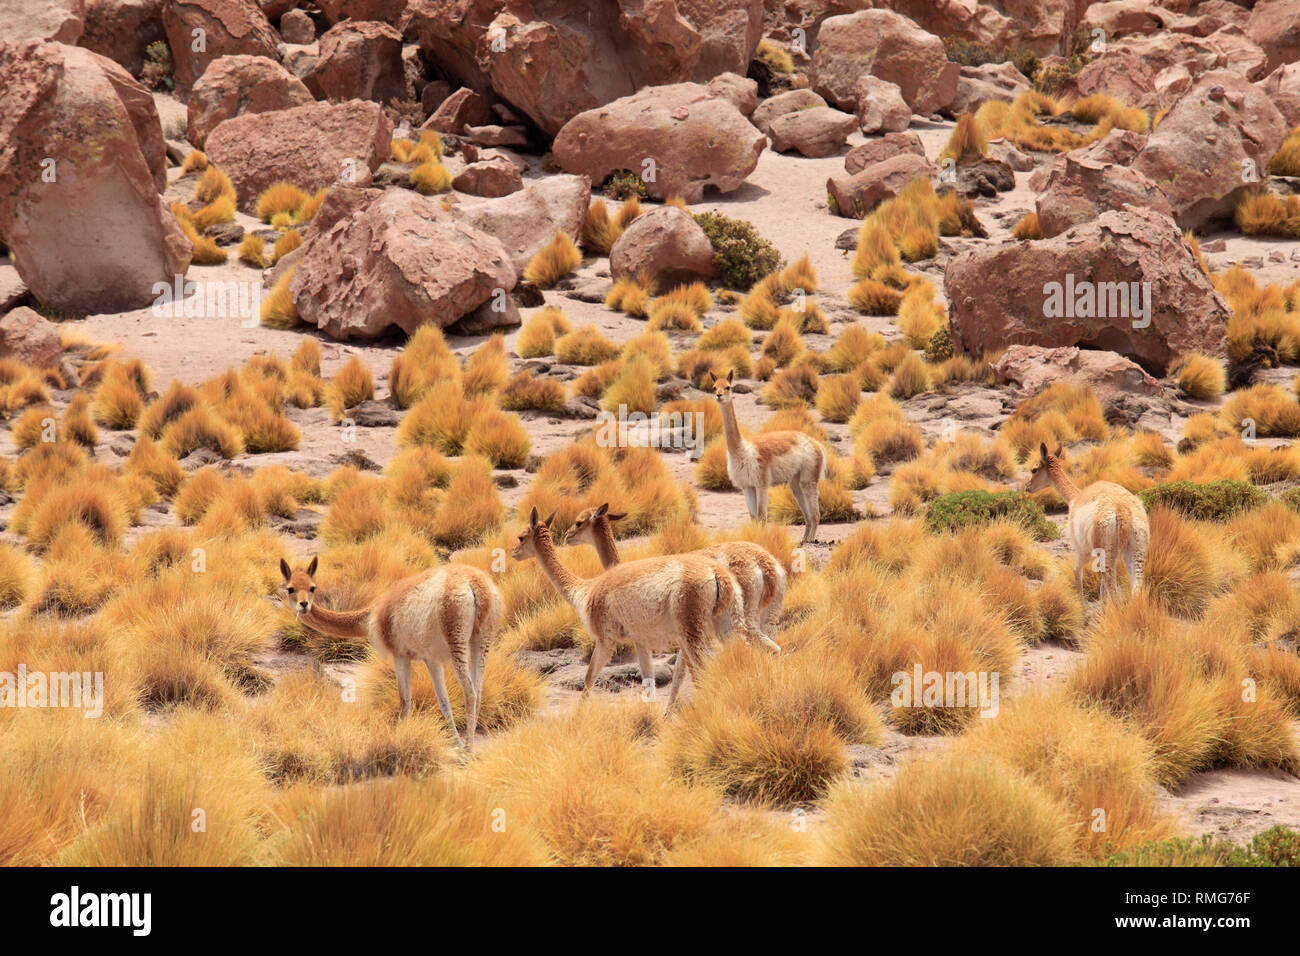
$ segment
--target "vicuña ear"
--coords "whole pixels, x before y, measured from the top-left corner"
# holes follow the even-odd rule
[[[285,559],[281,558],[279,563],[281,572],[286,582],[288,582],[291,578],[291,571],[290,567]]]
[[[536,507],[534,507],[531,512],[530,517],[530,529],[536,529],[538,522],[538,513]]]
[[[1046,444],[1040,442],[1040,449],[1041,461],[1045,463],[1048,459],[1049,455]]]
[[[1053,456],[1059,458],[1063,456],[1063,445],[1058,444],[1057,448]]]
[[[544,525],[549,529],[553,522],[557,514],[557,510],[552,512],[545,521]]]
[[[732,385],[734,378],[734,368],[729,369],[727,380],[728,385]]]
[[[626,513],[609,513],[607,516],[608,520],[612,522],[620,520],[626,517]]]
[[[702,381],[702,388],[705,390],[712,388],[715,381],[714,376],[710,373],[706,373],[706,377]]]
[[[601,504],[595,513],[595,517],[600,517],[606,514],[609,506],[607,502]]]
[[[318,556],[313,556],[308,566],[307,571],[308,576],[314,576],[318,566]]]

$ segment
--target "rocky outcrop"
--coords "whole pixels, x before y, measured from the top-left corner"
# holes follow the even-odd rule
[[[859,78],[855,91],[857,105],[856,112],[860,131],[865,134],[902,132],[909,127],[912,119],[912,109],[903,97],[901,89],[895,84],[869,74]]]
[[[648,193],[657,198],[680,196],[690,204],[701,200],[705,186],[713,186],[725,193],[739,188],[754,169],[767,140],[728,100],[715,97],[704,85],[685,83],[646,89],[602,107],[574,116],[557,135],[551,148],[555,159],[566,171],[585,175],[598,184],[617,170],[629,170],[643,177]]]
[[[1130,207],[1148,208],[1172,218],[1173,211],[1168,201],[1158,187],[1141,172],[1127,167],[1084,157],[1067,155],[1062,166],[1050,175],[1048,189],[1038,196],[1036,203],[1039,226],[1043,236],[1047,238],[1060,234],[1074,225],[1094,221],[1102,212]]]
[[[1284,65],[1300,62],[1300,6],[1292,0],[1259,0],[1253,6],[1246,29],[1247,36],[1264,51],[1267,58],[1266,72],[1270,72]]]
[[[304,83],[275,61],[262,56],[232,55],[214,59],[194,85],[187,107],[187,139],[198,148],[202,148],[209,134],[221,123],[236,116],[289,109],[313,103],[314,98]]]
[[[1017,96],[1031,88],[1028,81],[1011,62],[973,67],[965,66],[961,67],[954,98],[945,108],[944,112],[953,117],[976,112],[983,103],[991,101],[1012,102]]]
[[[302,82],[318,99],[359,99],[372,100],[383,105],[394,99],[406,99],[407,87],[402,58],[402,37],[397,29],[385,23],[349,20],[336,25],[319,38],[318,61]]]
[[[997,383],[1013,385],[1021,396],[1027,398],[1058,382],[1063,382],[1088,388],[1103,405],[1122,394],[1137,394],[1155,397],[1164,396],[1165,388],[1139,365],[1111,351],[1082,349],[1075,347],[1046,348],[1039,346],[1011,345],[991,367]]]
[[[857,110],[857,82],[863,74],[870,74],[897,85],[912,112],[928,114],[945,108],[955,98],[960,67],[947,59],[940,37],[926,32],[906,17],[890,11],[873,9],[828,19],[822,24],[813,56],[810,76],[814,90],[838,107]]]
[[[39,369],[55,366],[62,352],[61,336],[57,327],[34,310],[23,306],[6,313],[0,320],[0,359],[14,359]]]
[[[193,85],[213,60],[226,55],[246,54],[278,60],[277,49],[279,38],[259,6],[252,0],[166,0],[162,12],[163,24],[173,61],[173,77],[176,95],[183,101],[188,98]]]
[[[1149,177],[1166,196],[1182,229],[1197,229],[1211,221],[1230,216],[1240,192],[1262,179],[1265,167],[1288,132],[1284,119],[1262,91],[1228,71],[1214,71],[1202,77],[1174,106],[1148,138],[1144,147],[1132,162],[1133,168]]]
[[[1294,63],[1281,66],[1255,85],[1266,95],[1283,116],[1288,130],[1300,125],[1300,63]]]
[[[944,279],[955,347],[976,355],[1014,345],[1036,345],[1051,348],[1073,346],[1114,351],[1161,375],[1175,356],[1192,350],[1222,356],[1229,309],[1200,267],[1178,228],[1169,217],[1144,208],[1104,213],[1092,222],[1079,225],[1054,238],[1028,242],[1014,242],[962,252],[949,262]]]
[[[205,153],[230,176],[236,189],[240,209],[249,213],[255,208],[257,196],[275,181],[286,180],[311,193],[336,182],[363,186],[390,153],[393,126],[377,103],[355,100],[340,104],[315,103],[290,109],[238,116],[220,123],[207,137]]]
[[[508,294],[517,282],[515,269],[500,242],[444,212],[436,201],[403,189],[383,193],[363,208],[314,236],[302,248],[289,287],[302,319],[337,339],[374,339],[396,326],[409,334],[428,322],[446,328],[473,314],[481,320],[496,302],[503,325],[517,320],[517,311],[510,306]]]
[[[777,152],[798,151],[801,155],[809,157],[822,157],[830,155],[844,147],[850,134],[857,128],[858,122],[856,116],[828,107],[816,107],[779,116],[773,120],[769,129],[771,148]]]
[[[114,60],[134,76],[138,76],[144,64],[146,47],[153,42],[164,39],[161,15],[164,0],[86,0],[84,30],[77,44]]]
[[[577,241],[590,203],[591,180],[584,176],[554,175],[530,181],[525,188],[503,198],[459,197],[450,213],[500,241],[520,274],[538,252],[553,240],[558,231]]]
[[[29,44],[17,47],[0,45],[0,229],[22,279],[42,305],[79,314],[125,311],[149,305],[156,298],[155,283],[171,284],[188,269],[191,247],[162,200],[130,113],[102,65],[108,61],[88,51],[59,44]]]
[[[845,170],[851,175],[858,173],[870,166],[903,153],[912,153],[924,158],[924,146],[918,134],[909,132],[895,132],[876,139],[872,139],[852,149],[845,157]]]
[[[859,173],[833,176],[827,180],[827,191],[832,203],[832,211],[842,217],[863,219],[882,202],[895,196],[910,182],[917,177],[930,175],[930,166],[925,157],[911,152],[905,152],[864,168]]]
[[[762,101],[752,113],[750,120],[754,126],[765,134],[769,134],[772,122],[781,116],[808,109],[826,107],[827,103],[822,97],[808,89],[799,89],[780,93]]]
[[[83,34],[85,23],[85,0],[0,0],[0,19],[4,24],[3,32],[0,36],[5,42],[42,41],[76,44]]]

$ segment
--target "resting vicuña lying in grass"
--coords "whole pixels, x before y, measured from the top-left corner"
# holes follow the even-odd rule
[[[1085,563],[1091,557],[1101,558],[1095,568],[1100,574],[1100,599],[1104,605],[1109,594],[1119,595],[1118,569],[1121,559],[1127,565],[1130,582],[1130,595],[1141,591],[1148,553],[1150,533],[1146,511],[1140,499],[1118,484],[1102,481],[1095,482],[1080,490],[1065,472],[1060,445],[1054,454],[1049,454],[1046,445],[1040,443],[1040,463],[1033,470],[1025,491],[1033,492],[1053,486],[1068,506],[1067,530],[1074,551],[1076,581],[1082,594]]]
[[[727,453],[727,473],[732,484],[743,491],[751,518],[766,522],[768,512],[768,488],[774,485],[788,484],[805,523],[802,545],[815,541],[820,516],[818,483],[826,471],[827,454],[821,444],[801,431],[777,431],[759,434],[747,439],[741,436],[733,405],[734,368],[725,378],[714,381],[714,393],[721,407]]]
[[[739,585],[748,627],[766,648],[779,653],[781,648],[774,641],[776,625],[783,603],[787,581],[785,571],[773,555],[759,545],[745,541],[728,541],[689,552],[719,562],[729,569]],[[582,510],[575,519],[567,539],[573,543],[584,542],[595,548],[603,568],[608,569],[621,563],[612,524],[625,515],[608,512],[608,502],[596,508]]]
[[[317,560],[314,556],[306,569],[292,570],[284,559],[279,564],[285,583],[285,604],[304,624],[328,635],[346,638],[368,638],[374,646],[393,658],[401,703],[401,714],[404,718],[411,710],[411,661],[423,660],[430,673],[438,703],[450,729],[462,746],[473,747],[487,653],[497,634],[503,614],[503,597],[485,572],[466,565],[450,563],[406,577],[393,584],[372,606],[349,611],[332,611],[321,607],[314,601]],[[450,662],[463,692],[466,712],[466,739],[461,740],[455,726],[442,669],[443,662]]]
[[[549,528],[555,514],[540,522],[535,507],[512,555],[517,560],[536,557],[549,580],[574,609],[595,643],[582,689],[586,693],[620,641],[634,645],[648,698],[653,699],[654,679],[650,652],[678,644],[679,651],[668,698],[668,712],[673,711],[687,667],[697,673],[713,641],[735,630],[746,631],[737,583],[723,565],[700,556],[682,555],[649,558],[621,564],[589,579],[579,578],[561,563]]]

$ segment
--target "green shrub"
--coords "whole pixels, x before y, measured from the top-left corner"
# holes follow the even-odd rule
[[[144,63],[140,76],[141,83],[148,88],[156,90],[174,88],[173,76],[173,62],[168,44],[161,39],[148,44]]]
[[[953,357],[954,349],[949,325],[945,322],[931,337],[927,343],[924,350],[927,361],[931,363],[938,363]]]
[[[634,197],[641,199],[648,197],[645,183],[640,176],[629,170],[621,169],[615,171],[608,176],[602,186],[602,192],[608,198],[620,201],[625,201]]]
[[[980,42],[950,36],[943,39],[944,49],[948,60],[964,66],[979,66],[991,63],[1011,62],[1027,79],[1033,79],[1039,70],[1040,62],[1038,55],[1031,50],[1013,50],[1002,48],[996,49]]]
[[[695,215],[695,219],[708,237],[714,249],[714,265],[726,286],[739,290],[748,290],[759,280],[782,266],[782,259],[777,249],[767,240],[761,236],[750,222],[731,218],[718,213],[706,212]]]
[[[1041,506],[1026,494],[1016,491],[989,492],[982,490],[968,490],[939,496],[931,502],[925,517],[925,529],[932,533],[940,533],[988,523],[1004,518],[1015,520],[1039,541],[1051,541],[1059,536],[1059,528],[1046,518]]]
[[[1101,865],[1111,867],[1143,867],[1147,866],[1182,867],[1300,867],[1300,832],[1278,824],[1256,835],[1249,846],[1241,847],[1204,833],[1200,838],[1183,837],[1141,845],[1130,851],[1113,854],[1102,861]]]
[[[1249,482],[1226,479],[1208,483],[1181,481],[1161,483],[1139,492],[1139,497],[1149,512],[1157,504],[1179,512],[1186,517],[1201,520],[1224,521],[1240,513],[1258,508],[1268,500],[1267,495]]]

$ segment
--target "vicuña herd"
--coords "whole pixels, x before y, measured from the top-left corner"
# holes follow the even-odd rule
[[[536,558],[549,581],[574,609],[594,644],[583,685],[586,694],[619,643],[635,648],[647,698],[654,700],[652,652],[678,649],[667,706],[673,711],[687,670],[697,673],[717,641],[736,635],[775,654],[781,651],[775,640],[787,582],[782,564],[766,549],[745,541],[724,542],[693,552],[621,562],[612,524],[623,517],[604,504],[578,514],[567,536],[569,543],[587,543],[596,549],[603,571],[590,579],[577,576],[561,562],[552,530],[554,514],[542,521],[534,507],[513,551],[515,560]],[[487,655],[503,619],[503,597],[486,572],[454,562],[401,579],[369,607],[348,611],[330,611],[315,602],[317,559],[304,569],[294,570],[281,559],[285,603],[304,624],[330,636],[366,639],[393,659],[403,717],[411,711],[411,663],[422,660],[428,668],[440,708],[453,735],[466,747],[473,747]],[[1100,575],[1100,599],[1119,598],[1119,563],[1127,564],[1131,594],[1141,589],[1149,542],[1149,525],[1141,500],[1117,484],[1099,481],[1081,489],[1067,476],[1060,447],[1051,455],[1044,444],[1024,490],[1031,492],[1054,487],[1068,507],[1067,530],[1075,555],[1076,581],[1082,593],[1088,562]],[[801,432],[771,432],[743,439],[732,406],[732,374],[714,384],[722,408],[730,479],[744,492],[751,516],[766,520],[768,486],[788,483],[805,520],[804,544],[814,540],[818,524],[818,483],[826,468],[826,449]],[[457,735],[443,675],[443,663],[450,663],[462,690],[466,713],[466,738]]]

